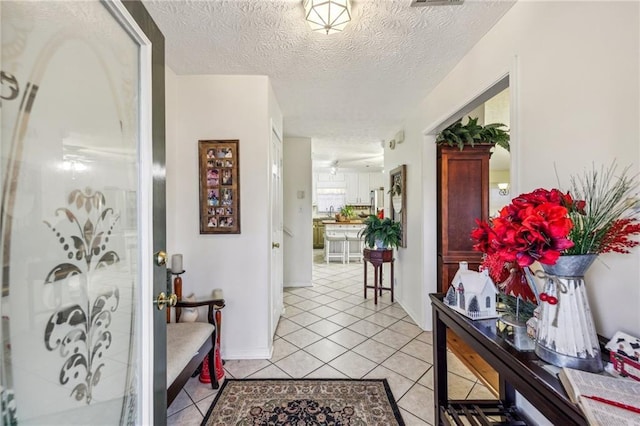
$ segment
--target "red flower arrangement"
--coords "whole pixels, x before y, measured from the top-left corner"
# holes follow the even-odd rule
[[[547,264],[554,264],[562,251],[574,245],[567,237],[573,226],[573,221],[568,217],[569,209],[579,210],[584,207],[584,202],[574,203],[570,195],[557,190],[538,189],[530,193],[520,195],[500,211],[499,216],[487,222],[477,221],[479,227],[474,230],[471,235],[477,242],[474,249],[485,253],[484,267],[489,269],[490,275],[495,282],[508,284],[503,290],[508,294],[513,294],[535,302],[535,296],[526,281],[522,268],[529,266],[535,261]],[[507,280],[512,275],[511,279]]]
[[[555,264],[561,254],[598,254],[611,252],[629,253],[629,249],[638,245],[631,237],[640,235],[640,223],[634,217],[638,211],[638,200],[631,195],[637,186],[636,177],[627,177],[628,168],[624,169],[620,177],[615,176],[615,163],[608,168],[598,171],[594,169],[580,178],[571,178],[571,192],[582,198],[576,202],[569,192],[564,193],[557,189],[538,189],[533,192],[519,195],[500,211],[498,216],[486,222],[476,220],[479,227],[473,230],[471,236],[477,242],[473,248],[486,254],[482,266],[487,269],[494,282],[501,283],[502,291],[536,303],[536,299],[523,271],[536,261],[550,265]]]

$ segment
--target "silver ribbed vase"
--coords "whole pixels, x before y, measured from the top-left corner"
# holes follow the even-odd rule
[[[560,257],[555,265],[542,265],[546,281],[544,290],[547,300],[539,302],[541,307],[536,334],[536,346],[535,353],[543,360],[559,367],[568,367],[593,372],[599,372],[603,370],[600,348],[587,296],[584,279],[584,275],[598,255],[571,255]]]

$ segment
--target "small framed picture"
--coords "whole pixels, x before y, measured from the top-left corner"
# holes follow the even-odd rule
[[[233,227],[234,225],[234,221],[233,216],[221,216],[219,220],[219,227],[227,228],[229,227]]]
[[[220,177],[220,173],[219,169],[207,169],[207,186],[210,187],[215,187],[219,186],[220,182],[219,175]]]
[[[233,181],[232,176],[231,169],[225,168],[226,169],[222,169],[222,185],[232,185]]]
[[[230,188],[224,188],[220,191],[222,192],[221,197],[221,204],[225,206],[232,206],[233,204],[233,190]]]
[[[215,188],[217,189],[208,189],[207,192],[207,205],[210,206],[218,206],[220,203],[220,198],[219,189]]]
[[[240,234],[240,196],[239,173],[239,140],[199,140],[199,147],[200,211],[200,234]]]

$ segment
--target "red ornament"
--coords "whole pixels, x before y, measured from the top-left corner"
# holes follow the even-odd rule
[[[551,305],[555,305],[559,302],[558,301],[557,297],[549,295],[549,294],[543,292],[542,294],[541,292],[539,297],[541,301],[546,302],[547,302]]]

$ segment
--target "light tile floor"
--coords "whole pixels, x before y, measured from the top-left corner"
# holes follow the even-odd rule
[[[433,425],[433,379],[431,333],[422,331],[397,302],[392,304],[387,291],[375,306],[371,289],[366,300],[363,296],[363,265],[358,262],[345,265],[334,262],[327,264],[323,261],[321,249],[314,252],[313,276],[313,288],[286,288],[284,292],[285,312],[277,327],[272,359],[268,360],[227,360],[225,367],[227,378],[387,378],[406,425]],[[199,425],[217,392],[192,377],[167,411],[169,425]],[[449,378],[449,394],[452,399],[493,399],[491,392],[452,354],[448,352]]]

